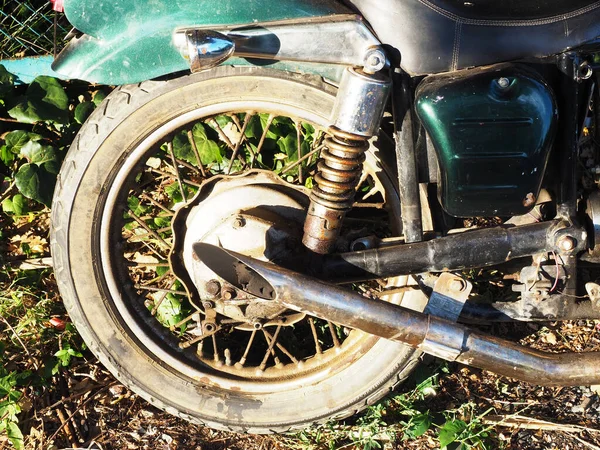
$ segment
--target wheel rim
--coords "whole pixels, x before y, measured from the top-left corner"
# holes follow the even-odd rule
[[[128,269],[129,282],[114,268],[125,265],[123,256],[130,253],[129,243],[120,241],[119,245],[115,245],[115,236],[123,237],[123,225],[126,219],[120,217],[117,211],[123,208],[123,194],[142,165],[148,160],[149,152],[158,152],[156,146],[164,142],[165,137],[200,121],[208,122],[207,118],[220,116],[229,111],[250,111],[270,111],[269,117],[292,117],[299,121],[315,124],[317,128],[325,128],[328,119],[283,105],[259,101],[253,104],[232,102],[207,107],[182,114],[165,120],[164,124],[142,139],[133,146],[124,163],[114,175],[105,200],[100,222],[101,264],[107,290],[114,302],[114,306],[132,332],[150,354],[169,368],[195,380],[229,389],[251,392],[277,391],[296,388],[308,380],[315,382],[346,367],[363,352],[368,350],[377,339],[354,331],[348,336],[338,336],[336,328],[327,323],[323,335],[329,330],[331,342],[321,346],[321,352],[328,358],[321,358],[320,364],[304,364],[304,368],[294,376],[280,371],[280,376],[260,376],[258,380],[200,359],[195,355],[173,346],[177,338],[164,326],[157,328],[157,320],[143,303],[131,304],[141,296],[147,298],[155,292],[162,301],[155,297],[152,309],[157,310],[165,299],[164,290],[147,290],[153,287],[134,281],[132,271]],[[157,242],[163,241],[168,245],[160,230],[154,230],[148,226],[145,218],[136,214],[131,205],[127,203],[127,219],[135,223]],[[171,176],[181,191],[185,192],[187,185],[193,186],[194,180],[185,179],[183,166],[176,161]],[[154,264],[155,282],[158,286],[168,278],[168,270],[164,264],[164,257],[157,262],[145,262],[146,268]],[[158,207],[156,198],[140,196],[148,203],[167,214],[164,204]],[[315,343],[314,333],[317,323],[307,318],[305,329],[309,329]],[[371,164],[370,177],[380,170],[373,158],[369,157],[367,167]],[[396,218],[399,207],[395,195],[387,205],[393,210]],[[268,345],[266,355],[272,364],[268,369],[275,369],[277,364]],[[264,335],[266,343],[278,337],[276,328]],[[171,145],[167,144],[165,160],[173,159],[173,145],[171,140]],[[393,192],[390,180],[384,177],[384,191]],[[175,289],[170,295],[188,295],[187,291]],[[158,249],[151,244],[144,243],[150,253]],[[247,117],[237,125],[243,131]],[[231,153],[235,153],[236,144],[232,142]],[[301,169],[296,178],[303,178]],[[174,283],[167,289],[173,291]],[[316,358],[308,358],[312,363]]]

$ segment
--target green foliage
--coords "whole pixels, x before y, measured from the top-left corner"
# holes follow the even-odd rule
[[[15,77],[0,65],[0,106],[5,107],[5,113],[28,127],[14,129],[0,137],[0,161],[7,168],[3,171],[13,180],[19,193],[3,201],[2,208],[5,213],[19,216],[33,209],[38,205],[50,206],[58,171],[65,154],[66,147],[71,141],[80,126],[105,96],[103,91],[88,92],[78,95],[74,88],[71,99],[59,80],[46,76],[38,76],[29,86],[15,86]]]
[[[13,214],[17,216],[20,216],[28,212],[28,207],[26,199],[22,194],[18,194],[10,198],[5,199],[2,204],[2,208],[5,213]]]
[[[21,372],[12,371],[8,372],[4,366],[3,358],[0,357],[0,362],[3,362],[0,366],[0,433],[5,432],[10,441],[15,449],[20,449],[24,448],[22,433],[18,426],[18,415],[21,411],[20,402],[23,396],[22,392],[19,388],[24,385],[31,376],[31,372],[27,371]]]
[[[0,104],[4,104],[3,99],[11,94],[12,92],[15,80],[15,76],[6,70],[6,68],[2,65],[0,65]]]
[[[71,363],[72,358],[77,357],[83,357],[83,355],[79,352],[68,345],[64,345],[63,348],[56,352],[54,355],[57,359],[60,366],[64,367],[68,367]],[[54,374],[58,372],[58,363],[55,367],[56,370],[52,372]]]
[[[491,450],[496,447],[491,445],[490,434],[493,427],[484,425],[482,419],[492,411],[492,408],[479,415],[474,414],[476,406],[472,403],[467,403],[454,410],[443,411],[443,415],[446,421],[438,428],[438,439],[442,450],[452,447],[461,450]]]
[[[69,104],[69,100],[61,84],[57,79],[47,76],[38,76],[28,87],[25,95],[17,99],[17,105],[9,110],[9,115],[20,122],[26,123],[47,122],[53,122],[61,124],[66,124],[69,120],[68,108]]]

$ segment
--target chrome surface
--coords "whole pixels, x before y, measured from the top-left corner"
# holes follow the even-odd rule
[[[292,309],[329,320],[344,326],[355,328],[385,338],[405,343],[430,353],[465,364],[538,385],[567,385],[574,386],[596,384],[600,383],[600,352],[552,354],[524,347],[518,344],[481,333],[464,326],[432,316],[409,310],[399,306],[364,297],[357,293],[266,263],[206,244],[196,244],[194,250],[210,268],[234,285],[262,298],[277,301]]]
[[[235,47],[234,55],[238,57],[290,61],[298,61],[337,64],[358,67],[368,66],[371,71],[380,66],[384,67],[387,63],[381,44],[358,15],[337,15],[333,16],[300,19],[292,21],[283,21],[256,23],[240,26],[201,28],[183,28],[175,31],[174,42],[184,57],[189,56],[187,45],[183,45],[182,37],[193,31],[198,32],[217,32],[233,42]]]
[[[391,83],[388,77],[382,74],[370,75],[349,67],[344,73],[337,95],[332,117],[333,125],[344,132],[360,136],[369,137],[377,135],[382,117],[386,106],[391,87]]]
[[[193,73],[208,70],[221,64],[234,54],[235,46],[234,42],[226,36],[218,32],[211,30],[198,30],[190,29],[183,33],[175,35],[175,42],[178,48],[185,49],[182,53],[182,56],[190,61],[190,68]]]
[[[600,257],[600,191],[596,191],[589,195],[587,206],[587,212],[588,218],[592,225],[593,229],[590,234],[591,240],[589,253],[592,257],[596,258]]]
[[[364,155],[369,146],[368,139],[377,134],[389,94],[391,83],[387,77],[381,74],[369,75],[353,68],[346,68],[337,94],[332,116],[333,125],[329,130],[329,135],[325,141],[325,148],[322,152],[311,196],[311,202],[304,228],[303,242],[306,247],[319,254],[331,253],[335,247],[345,215],[352,207],[356,189],[361,178]]]

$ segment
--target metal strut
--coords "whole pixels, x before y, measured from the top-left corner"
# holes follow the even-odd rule
[[[365,154],[369,146],[368,140],[377,134],[390,90],[390,79],[381,73],[369,74],[357,69],[348,68],[343,75],[332,115],[334,123],[329,129],[329,135],[325,141],[325,148],[321,154],[321,159],[318,164],[307,217],[305,222],[303,242],[306,247],[319,254],[325,254],[333,251],[346,213],[352,208],[356,190],[360,181]]]

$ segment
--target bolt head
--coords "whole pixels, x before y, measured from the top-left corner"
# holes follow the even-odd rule
[[[465,288],[465,284],[463,280],[457,278],[451,282],[449,286],[450,290],[454,291],[455,292],[460,292],[464,290]]]
[[[510,85],[510,81],[509,79],[505,77],[502,77],[497,80],[497,82],[498,86],[503,89],[507,89]]]
[[[214,304],[213,302],[209,301],[203,301],[202,304],[206,311],[208,309],[213,309],[215,305]]]
[[[376,48],[377,49],[371,49],[365,58],[365,65],[364,70],[369,73],[375,73],[384,68],[386,63],[386,59],[384,54],[381,50]]]
[[[238,217],[234,220],[233,225],[233,227],[236,229],[243,228],[246,224],[246,222],[244,218],[242,217]]]
[[[212,280],[205,284],[205,289],[207,293],[214,296],[218,295],[221,289],[220,283],[216,280]]]
[[[559,248],[559,249],[565,252],[569,252],[575,249],[576,245],[576,243],[575,239],[569,236],[564,236],[560,238],[559,239],[557,243]]]

